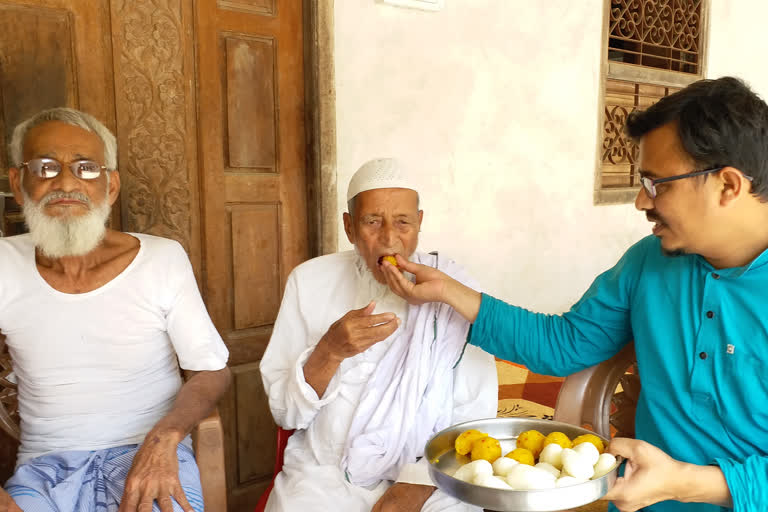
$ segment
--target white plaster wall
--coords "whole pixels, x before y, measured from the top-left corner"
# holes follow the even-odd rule
[[[337,127],[338,211],[346,211],[346,186],[352,174],[364,161],[377,156],[398,156],[419,173],[425,218],[419,247],[427,251],[437,249],[465,265],[489,293],[521,306],[552,313],[568,310],[599,273],[611,267],[631,244],[650,233],[650,223],[631,205],[593,207],[593,186],[596,147],[603,0],[544,2],[525,0],[446,0],[443,11],[430,12],[394,7],[370,0],[336,0],[334,12]],[[731,0],[713,0],[709,75],[736,74],[748,79],[759,91],[768,91],[768,72],[756,67],[768,48],[768,39],[757,35],[768,8],[759,0],[739,0],[737,9]],[[350,248],[339,219],[340,249]]]

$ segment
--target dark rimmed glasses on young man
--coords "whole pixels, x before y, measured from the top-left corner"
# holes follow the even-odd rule
[[[650,199],[655,199],[657,195],[656,186],[658,184],[704,175],[720,171],[727,166],[717,166],[710,168],[679,175],[661,178],[651,178],[641,175],[639,178],[641,184]],[[753,182],[753,177],[743,174],[746,179]]]
[[[39,178],[48,179],[54,178],[59,175],[63,167],[63,163],[51,158],[36,158],[20,164],[20,167],[26,169],[32,174]],[[67,164],[73,175],[82,180],[91,180],[99,178],[103,171],[108,171],[107,167],[91,160],[85,159],[81,159],[70,162]]]

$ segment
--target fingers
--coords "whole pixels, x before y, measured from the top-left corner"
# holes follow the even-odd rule
[[[371,344],[382,341],[387,338],[393,333],[394,333],[400,324],[400,319],[395,319],[395,320],[369,328],[366,334],[367,339],[371,341]]]
[[[433,268],[423,265],[412,262],[403,257],[399,254],[396,254],[395,257],[397,261],[398,266],[402,269],[415,275],[421,268]],[[384,263],[391,265],[388,261]]]
[[[621,456],[627,459],[632,459],[636,454],[640,441],[627,438],[614,438],[609,444],[607,451],[612,454]]]
[[[366,317],[354,319],[352,322],[352,328],[361,328],[363,329],[372,327],[395,320],[396,316],[394,313],[387,312],[374,315],[370,315]]]
[[[189,503],[181,486],[179,486],[176,492],[173,493],[173,497],[182,508],[186,512],[195,512],[191,505]]]
[[[149,506],[148,511],[151,511],[152,501],[157,501],[159,507],[162,512],[173,512],[173,508],[172,497],[169,495],[165,495],[163,496],[158,496],[155,500],[149,501]]]
[[[371,314],[375,308],[375,301],[371,301],[366,306],[362,308],[349,311],[345,316],[348,317],[358,317],[367,316]]]
[[[138,490],[138,489],[131,488],[129,482],[126,482],[126,487],[122,498],[119,507],[118,512],[134,512],[137,510],[140,496]]]
[[[625,482],[625,477],[618,477],[613,486],[601,499],[607,501],[613,501],[622,494],[622,489]]]
[[[409,294],[408,293],[409,288],[414,285],[405,276],[392,265],[390,263],[386,262],[384,266],[383,273],[389,287],[395,294],[403,298],[407,298]]]

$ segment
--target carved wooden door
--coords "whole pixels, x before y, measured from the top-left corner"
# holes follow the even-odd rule
[[[227,437],[227,462],[230,511],[250,511],[271,478],[274,461],[275,428],[265,397],[258,364],[266,346],[278,310],[284,284],[291,269],[308,257],[302,20],[302,0],[209,0],[196,2],[200,168],[202,189],[204,270],[203,286],[208,310],[230,349],[230,362],[234,375],[234,385],[220,406]]]

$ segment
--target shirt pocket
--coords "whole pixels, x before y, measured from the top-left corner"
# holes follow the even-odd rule
[[[747,447],[752,446],[762,452],[766,449],[759,438],[763,437],[765,427],[768,423],[768,382],[764,376],[768,362],[768,358],[754,349],[759,347],[733,347],[729,345],[723,358],[723,371],[715,374],[716,382],[720,400],[721,417],[726,431],[736,445],[742,447],[748,452]]]

